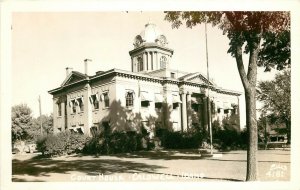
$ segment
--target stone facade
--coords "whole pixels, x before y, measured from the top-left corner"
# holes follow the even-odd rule
[[[69,72],[69,68],[67,68],[67,75],[65,80],[60,87],[49,91],[53,96],[53,104],[54,132],[69,130],[90,135],[104,127],[109,126],[114,130],[139,131],[142,125],[148,130],[151,136],[154,136],[154,126],[158,126],[168,127],[176,131],[186,131],[194,125],[199,125],[207,129],[208,123],[208,116],[207,112],[208,104],[208,92],[210,97],[212,120],[221,120],[225,117],[236,113],[239,117],[239,97],[241,93],[230,90],[223,89],[207,79],[202,73],[188,73],[171,69],[171,59],[173,54],[173,50],[167,47],[167,39],[155,25],[149,23],[141,33],[134,38],[134,49],[129,52],[131,59],[131,71],[126,71],[117,69],[113,69],[103,72],[96,72],[96,74],[91,76],[75,71]]]

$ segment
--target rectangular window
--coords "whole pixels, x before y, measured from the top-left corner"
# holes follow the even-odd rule
[[[196,112],[200,111],[199,110],[199,104],[192,103],[194,104],[191,105],[193,110]]]
[[[161,109],[162,107],[162,103],[160,102],[156,102],[155,105],[156,110],[157,109]]]
[[[175,73],[171,72],[171,78],[175,78]]]
[[[71,127],[70,131],[73,135],[74,134],[77,132],[72,128]]]
[[[214,102],[211,102],[211,108],[210,106],[211,110],[211,113],[214,114],[215,114],[216,110]]]
[[[219,107],[217,110],[218,113],[221,113],[221,109]]]
[[[62,112],[61,103],[59,101],[57,104],[58,112],[58,116],[62,116]]]
[[[77,104],[75,99],[71,100],[71,112],[72,114],[76,113],[76,106]]]
[[[224,112],[226,114],[230,113],[229,112],[229,109],[225,109]]]
[[[80,125],[80,126],[81,127],[77,128],[77,132],[80,134],[84,134],[84,125]]]
[[[150,101],[152,101],[152,100],[149,93],[144,91],[140,93],[141,99],[141,107],[148,107],[150,105]]]
[[[175,94],[173,94],[172,97],[172,107],[175,111],[179,106],[179,104],[182,103],[179,96]]]
[[[179,103],[173,103],[173,109],[177,109],[179,107]]]
[[[237,109],[235,107],[233,110],[232,108],[232,113],[233,115],[237,114]]]
[[[93,137],[97,136],[98,132],[98,127],[96,126],[94,126],[90,128],[90,132]]]
[[[93,94],[95,95],[91,95],[91,102],[93,106],[94,111],[95,110],[99,109],[99,101],[98,94]]]
[[[109,98],[108,93],[104,93],[103,95],[104,101],[104,105],[107,109],[109,106]]]
[[[133,92],[127,92],[126,97],[126,107],[132,107],[133,105],[134,100],[134,96]]]
[[[85,111],[84,110],[83,97],[81,97],[77,99],[78,104],[80,111],[81,112]]]
[[[149,101],[141,101],[141,107],[147,107],[151,104],[150,103]]]

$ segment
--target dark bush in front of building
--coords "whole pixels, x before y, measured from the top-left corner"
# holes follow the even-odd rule
[[[234,150],[239,149],[240,135],[236,130],[228,129],[224,129],[224,130],[217,131],[219,132],[214,136],[219,140],[220,145],[220,149],[225,150]]]
[[[101,133],[97,134],[88,141],[85,146],[83,150],[83,153],[88,154],[100,154],[105,155],[109,154],[124,153],[136,151],[144,149],[148,148],[144,146],[143,145],[143,140],[147,141],[147,137],[142,134],[131,131],[130,132],[122,131],[114,131],[116,132],[108,133]]]
[[[240,131],[237,127],[230,124],[224,124],[224,121],[222,127],[219,121],[215,121],[212,123],[213,145],[215,149],[218,149],[224,151],[242,149],[246,149],[247,141],[247,136],[248,134],[246,130],[244,130]]]
[[[42,152],[43,155],[48,156],[58,156],[66,154],[76,153],[82,151],[88,138],[84,135],[68,132],[70,131],[66,131],[56,134],[52,134],[45,136],[39,137],[37,141],[37,150],[41,152]]]
[[[161,140],[161,144],[164,148],[169,149],[182,149],[195,148],[199,148],[201,145],[204,139],[204,135],[198,128],[194,126],[194,127],[188,130],[183,132],[179,131],[171,131],[167,129],[159,128],[156,129],[156,136]]]

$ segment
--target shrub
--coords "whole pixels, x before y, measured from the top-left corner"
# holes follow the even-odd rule
[[[78,153],[82,151],[88,139],[88,137],[84,135],[76,133],[70,133],[70,131],[68,135],[66,135],[66,146],[65,150],[68,154],[73,153]]]
[[[242,149],[246,149],[248,135],[246,130],[241,131],[237,130],[235,126],[232,126],[228,124],[223,126],[223,128],[216,122],[217,123],[213,123],[213,140],[214,148],[222,150],[231,150]]]
[[[41,137],[40,138],[37,142],[37,147],[38,151],[42,152],[43,155],[52,156],[57,155],[61,155],[65,152],[64,151],[66,144],[66,142],[65,142],[58,137],[59,136],[53,135],[52,134],[47,136]]]
[[[224,150],[226,150],[237,149],[239,146],[239,140],[240,136],[238,132],[234,130],[230,129],[223,129],[225,130],[220,130],[217,135],[217,137],[220,141],[220,148]]]
[[[135,132],[117,131],[110,133],[100,133],[91,138],[86,144],[83,150],[84,153],[89,154],[110,154],[123,153],[135,151],[143,149],[142,143],[142,139],[144,136],[143,134],[139,134]]]
[[[68,131],[64,131],[57,134],[52,134],[38,138],[37,143],[37,150],[41,152],[42,152],[43,155],[52,156],[67,154],[69,154],[82,151],[83,148],[87,140],[87,137],[83,135],[75,133],[72,133]]]
[[[105,152],[103,148],[104,148],[104,144],[103,139],[102,140],[99,136],[95,136],[88,140],[83,149],[83,153],[90,154],[96,154]]]
[[[192,128],[187,131],[183,132],[177,131],[176,132],[165,129],[160,128],[156,129],[156,134],[158,138],[160,138],[162,146],[165,148],[170,149],[178,149],[195,148],[199,148],[199,147],[202,143],[204,139],[204,134],[200,132],[202,131],[197,126],[193,126]]]
[[[109,138],[109,149],[107,151],[108,154],[113,153],[121,153],[129,151],[128,145],[129,139],[126,133],[124,132],[115,132],[111,134]]]

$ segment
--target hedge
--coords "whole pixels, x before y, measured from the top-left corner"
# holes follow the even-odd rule
[[[52,134],[38,138],[37,143],[37,150],[41,152],[42,152],[43,155],[50,156],[57,156],[61,155],[74,153],[79,152],[83,149],[88,139],[88,137],[87,136],[75,133],[71,133],[70,131],[66,131],[56,134]]]

